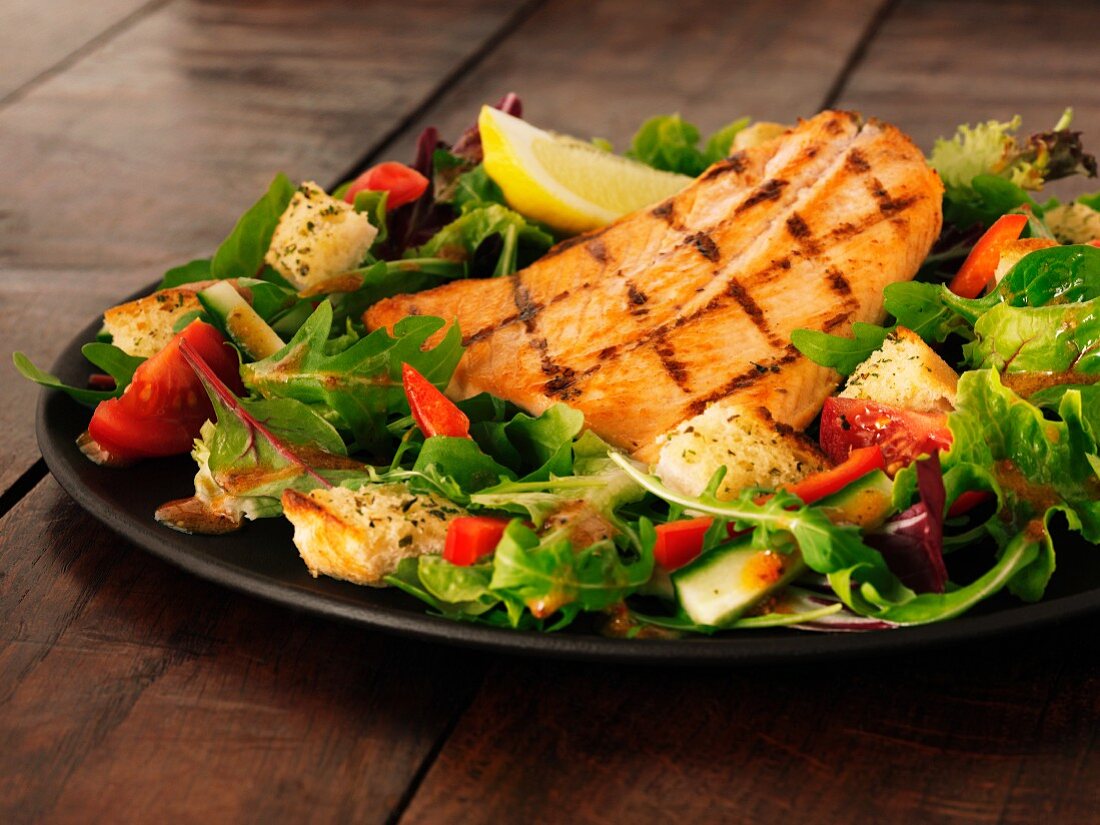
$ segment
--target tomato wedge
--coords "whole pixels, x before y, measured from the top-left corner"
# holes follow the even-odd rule
[[[243,394],[244,388],[239,375],[239,360],[236,352],[213,326],[196,320],[173,338],[160,352],[148,359],[138,367],[130,384],[119,398],[102,401],[96,408],[88,427],[88,434],[100,451],[86,452],[90,455],[107,455],[113,463],[131,462],[144,458],[174,455],[190,451],[203,423],[214,416],[213,407],[199,379],[180,353],[180,342],[186,340],[223,381],[236,392]]]
[[[414,421],[425,437],[442,436],[461,438],[470,438],[468,417],[451,401],[412,366],[406,363],[402,368],[402,376],[403,386]]]
[[[923,413],[894,406],[858,399],[829,397],[821,410],[820,441],[823,450],[830,459],[837,463],[845,461],[854,449],[875,445],[880,446],[888,469],[891,473],[913,461],[916,457],[936,449],[946,450],[950,448],[952,440],[945,413]]]
[[[951,291],[964,298],[977,298],[993,279],[1000,259],[1002,246],[1019,238],[1028,221],[1028,216],[1020,214],[1010,214],[999,217],[978,241],[949,285]]]
[[[453,564],[460,566],[468,566],[493,553],[500,541],[509,522],[505,519],[483,516],[464,516],[453,519],[448,526],[443,554],[443,558]]]
[[[655,529],[656,539],[654,547],[654,556],[656,564],[669,572],[682,567],[693,560],[701,553],[705,535],[713,522],[709,516],[658,524]]]
[[[385,208],[389,211],[419,199],[427,189],[430,180],[413,168],[397,162],[385,162],[372,167],[361,174],[351,183],[344,196],[346,202],[354,204],[356,193],[367,190],[388,192]]]

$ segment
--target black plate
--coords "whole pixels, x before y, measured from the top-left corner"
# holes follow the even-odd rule
[[[865,633],[822,634],[779,629],[743,631],[713,637],[676,640],[625,640],[604,638],[581,628],[555,634],[513,631],[455,622],[426,615],[419,602],[399,592],[362,587],[326,578],[312,579],[291,542],[291,525],[281,518],[249,523],[239,533],[218,537],[188,536],[159,526],[153,519],[154,508],[165,501],[193,494],[194,463],[187,457],[151,461],[120,471],[92,465],[78,450],[74,441],[86,427],[90,412],[61,393],[42,391],[37,412],[37,436],[42,455],[59,484],[90,514],[140,547],[200,577],[291,607],[381,630],[443,642],[530,655],[642,663],[756,663],[805,660],[903,650],[952,641],[967,640],[1062,620],[1100,609],[1100,552],[1074,535],[1059,541],[1059,568],[1043,602],[1027,606],[1003,594],[982,604],[967,616],[940,624]],[[59,357],[52,371],[67,383],[82,386],[90,369],[80,352],[81,345],[93,339],[99,327],[98,320],[80,332]]]

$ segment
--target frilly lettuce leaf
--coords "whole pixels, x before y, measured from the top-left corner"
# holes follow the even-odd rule
[[[1007,122],[992,120],[972,126],[961,124],[953,138],[936,140],[929,162],[937,170],[945,186],[944,205],[945,220],[957,226],[967,226],[973,223],[988,224],[1007,211],[1022,204],[1027,204],[1041,214],[1041,208],[1026,193],[1041,189],[1046,182],[1075,174],[1097,175],[1096,159],[1082,149],[1079,133],[1068,130],[1073,111],[1067,109],[1053,130],[1036,134],[1021,142],[1015,135],[1022,122],[1018,116]]]

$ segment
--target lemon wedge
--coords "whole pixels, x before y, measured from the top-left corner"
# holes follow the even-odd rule
[[[659,201],[683,189],[692,179],[686,176],[657,170],[643,164],[611,153],[577,139],[545,131],[499,110],[484,105],[478,121],[483,147],[485,171],[502,190],[506,200],[513,209],[562,233],[574,234],[603,226],[623,215]]]

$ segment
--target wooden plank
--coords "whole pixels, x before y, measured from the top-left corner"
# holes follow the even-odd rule
[[[758,120],[789,121],[818,112],[837,74],[879,6],[879,0],[785,3],[782,12],[769,0],[730,3],[690,0],[673,4],[624,0],[558,0],[540,9],[500,48],[455,86],[409,130],[380,154],[385,156],[406,157],[421,127],[434,124],[452,139],[473,120],[480,106],[511,90],[521,95],[528,118],[539,125],[579,137],[603,136],[623,150],[642,121],[655,114],[679,112],[706,133],[746,114]]]
[[[1040,3],[1024,0],[903,0],[881,29],[841,96],[839,105],[890,120],[907,130],[927,151],[936,137],[953,135],[956,124],[1022,116],[1025,134],[1051,128],[1067,105],[1075,108],[1074,128],[1083,130],[1096,151],[1100,151],[1100,92],[1094,79],[1100,74],[1100,53],[1095,47],[1095,33],[1100,15],[1095,3]]]
[[[4,101],[16,91],[79,54],[106,34],[127,24],[143,10],[159,3],[148,0],[101,0],[91,3],[80,0],[36,0],[36,2],[8,3],[0,6],[0,101]]]
[[[1100,719],[1100,685],[1095,666],[1100,621],[1095,621],[902,658],[765,669],[675,671],[502,662],[491,668],[475,703],[461,721],[414,798],[402,823],[523,821],[528,822],[667,822],[734,821],[1025,823],[1091,821],[1100,807],[1100,752],[1094,738]]]
[[[385,821],[442,732],[469,699],[484,667],[480,655],[391,638],[280,609],[198,580],[135,549],[90,521],[50,478],[45,480],[0,522],[0,611],[4,616],[0,642],[0,821]]]
[[[0,328],[10,349],[27,350],[46,367],[69,337],[110,303],[160,276],[165,268],[209,253],[280,168],[295,178],[331,181],[413,112],[421,101],[524,7],[518,0],[434,2],[430,0],[388,0],[367,5],[349,0],[327,0],[308,4],[279,0],[262,4],[174,3],[146,17],[112,42],[0,112],[0,139],[5,159],[0,166],[0,216]],[[0,412],[0,426],[9,434],[0,450],[0,494],[38,457],[33,438],[34,386],[16,380]]]

